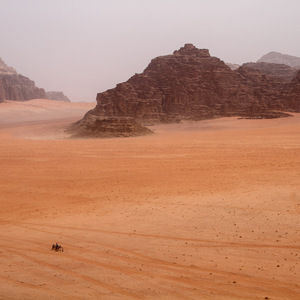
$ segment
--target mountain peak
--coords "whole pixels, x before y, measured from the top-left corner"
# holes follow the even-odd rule
[[[279,53],[279,52],[272,51],[262,56],[257,62],[275,63],[279,64],[283,64],[287,65],[291,67],[299,67],[300,69],[300,57],[298,57],[286,54]]]
[[[189,43],[186,43],[185,45],[178,50],[175,50],[173,53],[173,54],[178,55],[192,55],[204,57],[210,57],[209,50],[207,49],[200,49],[196,48],[193,44]]]
[[[11,73],[15,74],[17,73],[15,69],[11,67],[10,67],[7,65],[6,64],[2,59],[0,56],[0,73],[8,73],[13,74]]]

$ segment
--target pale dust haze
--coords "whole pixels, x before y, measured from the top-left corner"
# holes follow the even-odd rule
[[[275,51],[300,57],[300,20],[299,16],[300,4],[299,0],[242,0],[215,0],[211,1],[197,0],[150,0],[88,0],[54,0],[50,1],[30,0],[0,0],[0,34],[1,38],[0,57],[10,66],[14,67],[20,73],[34,80],[38,86],[48,90],[62,91],[73,101],[95,101],[96,94],[115,87],[117,83],[125,81],[135,73],[142,72],[153,57],[170,54],[187,43],[193,43],[196,47],[209,49],[211,54],[227,62],[240,64],[257,60],[263,55],[271,51]]]
[[[88,108],[76,103],[64,103],[56,101],[34,100],[25,103],[5,102],[6,116],[18,115],[18,120],[2,121],[0,128],[1,199],[0,214],[0,299],[295,299],[299,299],[300,252],[300,192],[299,188],[300,172],[299,138],[300,116],[270,120],[239,120],[233,117],[190,123],[151,126],[156,134],[147,137],[104,139],[66,139],[63,129],[72,121],[79,120]],[[64,252],[51,251],[51,244],[57,242],[63,246]],[[30,122],[27,115],[31,112],[40,116]]]

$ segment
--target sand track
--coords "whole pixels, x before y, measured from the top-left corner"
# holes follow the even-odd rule
[[[69,123],[81,118],[88,108],[83,104],[50,103],[35,99],[32,103],[18,104],[7,102],[0,109],[0,176],[0,299],[265,299],[299,299],[300,249],[300,187],[300,114],[291,118],[272,120],[240,120],[229,118],[192,123],[152,126],[156,134],[148,137],[95,140],[68,140],[62,131]],[[56,242],[62,244],[65,252],[52,252],[51,245]],[[17,119],[11,120],[13,115],[18,115]]]

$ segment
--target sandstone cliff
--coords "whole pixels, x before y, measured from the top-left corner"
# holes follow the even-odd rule
[[[198,120],[226,116],[251,116],[276,110],[300,111],[297,91],[298,83],[293,86],[279,79],[264,75],[259,71],[249,67],[243,66],[234,71],[218,58],[210,56],[209,51],[205,49],[198,49],[191,44],[187,44],[171,55],[162,56],[153,59],[143,73],[134,75],[126,82],[118,84],[115,88],[97,95],[97,104],[95,108],[86,114],[85,119],[92,115],[104,117],[131,117],[143,123],[152,122],[175,122],[183,119]],[[295,103],[291,105],[291,98],[292,94]]]
[[[28,100],[36,98],[40,98],[42,99],[46,98],[45,90],[37,87],[36,88],[34,81],[33,81],[26,77],[17,73],[12,67],[8,67],[0,57],[0,102],[4,100],[14,100],[21,101]]]

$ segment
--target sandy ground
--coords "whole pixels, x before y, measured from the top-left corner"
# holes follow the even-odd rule
[[[35,106],[17,109],[15,102],[0,104],[0,229],[0,299],[300,299],[300,114],[295,114],[293,118],[270,120],[240,120],[229,118],[192,123],[154,126],[155,135],[145,137],[90,140],[65,140],[62,129],[73,119],[79,119],[90,107],[85,108],[84,104],[49,104],[35,99]],[[54,252],[49,249],[55,241],[64,246],[64,252]],[[53,105],[58,113],[49,112],[49,106]],[[17,114],[19,119],[12,121],[12,116]],[[36,116],[28,120],[28,113]]]

